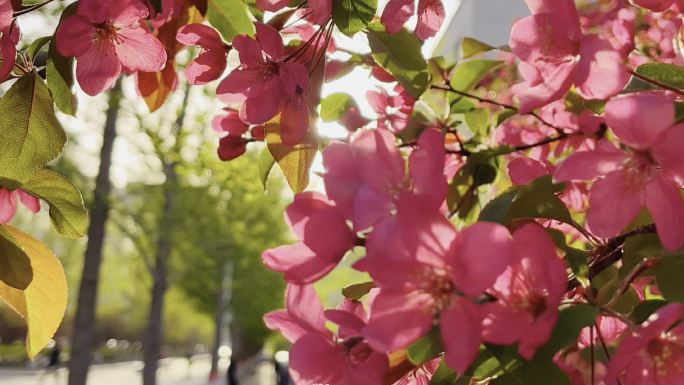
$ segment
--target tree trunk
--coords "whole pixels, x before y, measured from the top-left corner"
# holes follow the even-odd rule
[[[211,362],[210,379],[216,378],[218,374],[219,349],[222,345],[224,341],[224,330],[227,330],[228,323],[230,322],[230,317],[226,317],[226,315],[231,296],[232,276],[233,267],[231,263],[227,263],[224,268],[224,270],[217,294],[217,301],[215,317],[215,326],[214,343],[211,354]]]
[[[180,134],[184,122],[189,96],[189,87],[187,87],[184,96],[180,111],[174,127],[176,142],[173,153],[168,159],[161,159],[162,161],[166,178],[163,186],[164,196],[163,206],[157,243],[155,262],[152,272],[153,283],[151,294],[151,301],[148,322],[143,339],[143,360],[144,364],[143,375],[143,385],[156,385],[156,376],[163,343],[163,321],[164,299],[168,286],[167,278],[168,262],[172,249],[172,241],[173,213],[176,202],[175,192],[178,186],[178,176],[176,170],[176,157],[180,152]]]
[[[111,189],[110,174],[113,147],[116,136],[116,126],[121,97],[121,82],[119,79],[109,94],[109,102],[104,129],[99,168],[95,186],[93,203],[90,214],[90,224],[88,230],[88,237],[84,260],[84,265],[79,290],[77,308],[74,323],[74,329],[71,348],[71,358],[69,364],[69,385],[85,385],[92,358],[92,352],[94,345],[96,305],[99,277],[105,233],[105,228],[110,208],[109,201],[109,194]]]

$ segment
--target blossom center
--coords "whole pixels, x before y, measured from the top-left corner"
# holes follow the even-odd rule
[[[344,345],[346,348],[347,356],[350,362],[354,365],[359,365],[366,361],[370,356],[373,352],[369,345],[365,342],[360,337],[356,337],[345,341]]]
[[[118,44],[122,42],[122,40],[118,33],[120,29],[114,25],[112,21],[108,20],[102,23],[94,25],[95,29],[95,33],[94,40],[96,44],[104,43],[106,42]]]
[[[430,311],[436,317],[450,306],[455,291],[455,287],[445,272],[437,271],[426,266],[419,274],[418,281],[419,282],[418,289],[432,298],[433,302]]]
[[[662,338],[650,341],[646,349],[650,357],[655,374],[660,377],[666,376],[673,371],[678,373],[682,373],[684,368],[682,368],[679,358],[683,352],[683,349],[673,341]]]
[[[628,175],[629,181],[635,184],[643,184],[645,180],[650,177],[652,169],[656,164],[648,152],[637,152],[635,151],[623,165],[623,169]]]

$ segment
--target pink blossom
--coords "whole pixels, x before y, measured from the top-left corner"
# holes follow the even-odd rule
[[[578,12],[573,0],[526,0],[533,15],[516,22],[511,32],[510,45],[513,52],[521,61],[518,68],[524,81],[513,86],[513,90],[520,100],[520,109],[523,114],[563,97],[574,83],[578,92],[586,99],[604,99],[619,93],[630,78],[625,69],[622,56],[616,51],[608,40],[598,35],[583,35],[580,28]]]
[[[666,10],[672,6],[676,1],[674,0],[630,0],[633,4],[650,10],[656,12],[661,12]]]
[[[482,222],[473,225],[457,233],[452,224],[439,213],[431,213],[423,209],[415,197],[401,199],[397,220],[390,219],[381,222],[370,235],[367,241],[367,256],[354,267],[369,272],[380,289],[371,304],[371,318],[363,333],[371,346],[379,350],[390,351],[406,347],[428,332],[436,322],[440,323],[441,338],[445,348],[446,363],[460,373],[464,372],[477,355],[481,340],[483,313],[475,299],[488,289],[505,269],[511,257],[511,236],[506,228],[498,224]],[[487,248],[482,248],[481,244],[488,244]]]
[[[410,122],[415,102],[415,99],[406,92],[400,85],[394,88],[399,94],[395,96],[390,96],[384,89],[380,88],[366,92],[366,97],[371,107],[375,112],[377,116],[377,127],[383,129],[387,129],[395,133],[398,133],[404,130]]]
[[[249,129],[249,125],[243,122],[239,117],[238,111],[226,107],[223,112],[212,119],[211,125],[214,131],[221,133],[225,132],[233,136],[240,136],[246,133]]]
[[[445,12],[442,0],[418,0],[418,8],[417,12],[418,20],[416,27],[415,33],[418,38],[422,40],[435,36],[439,30],[445,18]],[[392,34],[397,33],[408,20],[415,13],[415,0],[390,0],[387,4],[381,16],[381,21],[388,32]]]
[[[388,217],[396,207],[397,200],[404,194],[411,194],[421,197],[428,210],[435,211],[440,208],[446,196],[447,184],[444,172],[445,155],[443,138],[437,130],[427,129],[421,135],[416,148],[409,158],[409,165],[407,174],[404,160],[394,144],[394,136],[386,130],[366,130],[360,132],[352,138],[351,144],[335,143],[326,148],[323,154],[323,162],[326,169],[324,180],[328,196],[352,222],[356,231],[364,230],[383,219]]]
[[[554,242],[539,225],[528,222],[513,233],[512,249],[514,254],[514,260],[497,280],[489,292],[497,301],[484,304],[485,320],[483,326],[483,339],[488,342],[507,345],[518,342],[518,351],[525,359],[531,359],[537,348],[544,344],[550,336],[557,319],[558,306],[567,286],[566,279],[565,266],[556,252]]]
[[[580,352],[573,351],[561,357],[559,353],[553,360],[557,365],[568,377],[572,385],[605,385],[606,365],[596,359],[593,363],[584,358]]]
[[[7,223],[11,221],[15,215],[17,210],[17,198],[32,212],[37,213],[40,209],[40,203],[38,199],[20,189],[10,191],[4,188],[0,187],[0,224]]]
[[[267,25],[256,22],[256,39],[243,35],[236,36],[233,41],[233,46],[239,53],[241,65],[230,73],[219,85],[217,91],[220,100],[226,103],[242,103],[240,110],[240,118],[247,123],[261,124],[266,122],[282,111],[281,120],[281,134],[284,144],[290,146],[300,143],[308,131],[310,111],[304,94],[308,86],[308,72],[305,66],[300,63],[286,61],[287,57],[282,38],[277,30]]]
[[[684,384],[684,325],[678,324],[684,313],[684,305],[676,303],[672,303],[658,310],[648,321],[638,328],[627,332],[625,337],[618,347],[609,364],[606,379],[606,385],[616,385],[620,383],[624,385],[679,385]]]
[[[381,383],[389,365],[387,356],[372,349],[364,340],[360,333],[365,323],[365,316],[360,304],[346,301],[340,309],[323,311],[320,301],[311,286],[303,286],[289,285],[286,294],[287,310],[281,310],[269,313],[264,318],[268,327],[282,332],[293,344],[290,353],[289,367],[293,381],[299,385],[329,384],[334,385],[376,385]],[[334,335],[324,327],[325,318],[339,325],[345,334]]]
[[[256,0],[256,7],[261,10],[265,11],[276,12],[288,6],[291,0]]]
[[[596,327],[594,328],[593,335],[593,344],[597,345],[601,343],[611,344],[617,341],[621,334],[623,333],[627,326],[622,321],[615,317],[609,316],[597,315],[595,323]],[[586,327],[581,331],[578,343],[579,347],[588,347],[592,345],[592,334],[591,327]]]
[[[215,29],[201,24],[186,25],[179,29],[176,37],[179,42],[185,45],[200,46],[200,54],[186,67],[185,72],[186,77],[190,83],[195,85],[204,84],[217,79],[222,75],[226,67],[227,61],[226,62],[227,47]]]
[[[241,156],[246,152],[246,142],[244,138],[237,136],[228,135],[220,139],[219,146],[217,151],[218,155],[221,160],[226,161],[232,160]]]
[[[684,180],[684,160],[680,149],[684,141],[684,130],[682,126],[671,126],[674,119],[674,106],[669,98],[653,93],[627,95],[615,98],[606,104],[605,120],[619,140],[627,147],[622,150],[605,141],[599,144],[595,150],[574,152],[554,172],[554,178],[561,181],[598,179],[593,184],[589,198],[589,211],[587,219],[590,230],[600,237],[611,237],[616,235],[630,223],[645,205],[653,217],[661,241],[666,248],[673,250],[684,244],[684,202],[679,191],[680,182]]]
[[[296,195],[294,202],[286,209],[285,218],[290,228],[301,241],[291,245],[286,245],[267,250],[262,254],[262,258],[267,267],[275,271],[282,272],[287,282],[304,283],[310,283],[322,277],[332,270],[342,258],[355,244],[355,235],[348,227],[342,212],[321,194],[312,192],[307,192]]]
[[[76,77],[83,90],[90,95],[95,95],[112,87],[116,79],[124,69],[127,72],[159,72],[165,65],[167,57],[166,52],[159,40],[150,33],[142,23],[148,15],[148,8],[139,0],[84,0],[79,3],[76,15],[67,18],[58,27],[56,38],[58,51],[65,56],[73,56],[77,58]]]
[[[435,359],[431,360],[409,372],[402,378],[392,385],[429,385],[431,379],[434,374],[439,366],[440,362],[440,357]]]
[[[0,59],[2,59],[2,63],[0,63],[0,82],[4,81],[10,74],[14,66],[17,51],[16,46],[20,38],[19,28],[13,21],[13,10],[11,0],[0,0]]]

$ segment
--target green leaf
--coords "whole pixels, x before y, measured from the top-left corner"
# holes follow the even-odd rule
[[[61,55],[56,48],[55,40],[53,39],[50,44],[46,66],[46,78],[49,89],[56,106],[62,112],[69,115],[74,116],[76,112],[76,99],[72,91],[74,83],[74,76],[73,74],[74,60],[73,56],[68,58]],[[64,9],[60,18],[60,23],[66,18],[75,14],[77,10],[78,2],[71,4]]]
[[[258,160],[259,173],[261,182],[265,191],[267,187],[268,178],[272,169],[275,164],[275,160],[272,155],[268,148],[264,148],[261,153]]]
[[[20,243],[13,237],[0,225],[0,281],[16,289],[23,290],[27,288],[33,279],[33,272],[29,257],[24,250]]]
[[[481,82],[484,77],[492,71],[502,66],[505,62],[494,60],[471,60],[460,63],[453,72],[450,82],[451,87],[458,91],[465,92],[469,92]]]
[[[678,89],[684,89],[684,67],[665,63],[648,63],[638,66],[635,72],[647,78],[668,86]]]
[[[268,148],[279,167],[282,171],[289,185],[293,192],[298,193],[303,192],[309,184],[309,173],[318,148],[318,143],[315,137],[310,135],[301,143],[292,147],[285,146],[282,142],[280,135],[280,127],[278,123],[270,122],[265,126],[266,136],[266,141]]]
[[[490,127],[489,112],[485,109],[477,109],[472,111],[471,111],[464,114],[465,122],[471,132],[475,135],[486,136],[488,133]]]
[[[563,189],[562,185],[554,184],[549,176],[543,176],[533,181],[529,184],[521,187],[508,212],[507,221],[509,222],[515,219],[532,218],[539,218],[554,219],[566,223],[572,224],[574,222],[566,206],[558,197],[556,193]]]
[[[231,42],[234,36],[241,34],[254,35],[255,29],[248,6],[241,0],[208,0],[208,6],[207,17],[210,24],[220,32],[225,41]]]
[[[420,365],[436,357],[444,351],[439,330],[440,329],[434,326],[429,333],[409,346],[407,350],[407,356],[412,363],[416,365]]]
[[[51,40],[53,36],[46,36],[35,39],[28,47],[27,52],[30,60],[34,61],[36,56]]]
[[[321,102],[320,113],[321,119],[325,122],[331,122],[340,119],[350,108],[356,104],[353,98],[349,95],[345,93],[334,93],[324,98]]]
[[[343,296],[348,299],[355,300],[359,300],[370,292],[370,290],[376,287],[375,282],[366,282],[355,284],[345,287],[342,291]]]
[[[667,305],[667,301],[659,299],[651,299],[642,302],[638,304],[632,313],[631,316],[635,323],[640,324],[644,322],[656,311],[663,306]]]
[[[422,54],[422,44],[415,36],[404,29],[395,34],[391,35],[385,31],[384,26],[378,22],[374,22],[368,25],[369,32],[368,37],[374,60],[397,79],[402,86],[413,96],[417,98],[426,90],[429,84],[429,77],[427,69],[427,64]]]
[[[442,359],[437,369],[430,380],[429,385],[454,385],[457,383],[458,377],[454,370],[453,370],[447,366],[443,358]]]
[[[667,301],[684,302],[684,285],[682,285],[682,277],[684,277],[684,257],[680,256],[670,256],[662,258],[656,269],[656,279],[658,287]]]
[[[567,307],[559,311],[558,319],[548,342],[536,352],[535,358],[542,357],[551,357],[561,349],[577,341],[580,333],[583,328],[593,325],[596,317],[598,313],[597,309],[589,305],[582,304]]]
[[[71,182],[61,175],[49,169],[42,169],[35,172],[32,177],[24,182],[21,188],[32,195],[48,203],[50,207],[49,214],[53,224],[58,232],[62,235],[68,237],[77,238],[85,235],[87,216],[87,211],[84,206],[82,197],[80,192]]]
[[[58,258],[44,245],[39,241],[24,233],[8,225],[0,225],[3,232],[7,233],[17,241],[29,257],[33,271],[33,279],[25,290],[19,290],[4,284],[0,281],[0,297],[5,303],[25,320],[28,329],[26,345],[28,355],[32,359],[46,346],[57,330],[65,314],[68,294],[65,274]]]
[[[341,32],[351,37],[352,36],[366,27],[372,20],[376,12],[377,6],[377,0],[338,0],[333,2],[332,17],[334,22]]]
[[[562,184],[554,184],[549,176],[543,176],[531,182],[527,185],[514,187],[494,199],[487,204],[483,210],[479,220],[493,221],[498,223],[507,224],[516,219],[535,218],[543,218],[559,220],[566,223],[573,224],[574,222],[566,206],[555,194],[562,189]]]
[[[0,101],[0,139],[0,180],[10,180],[5,187],[12,189],[17,186],[12,186],[10,181],[21,182],[30,177],[36,170],[41,168],[60,154],[66,142],[66,133],[56,118],[52,100],[47,87],[35,72],[20,78],[8,91]]]
[[[72,90],[74,83],[73,69],[74,59],[65,57],[61,55],[57,52],[55,44],[51,44],[48,52],[48,56],[46,72],[46,78],[49,89],[56,106],[62,112],[69,115],[74,116],[76,112],[76,100]]]
[[[508,119],[516,115],[518,115],[517,114],[516,110],[510,109],[506,109],[502,110],[496,114],[495,123],[495,127],[498,127]]]
[[[495,47],[472,38],[467,37],[462,40],[461,45],[461,55],[462,59],[466,59],[479,54],[485,52],[496,49]]]

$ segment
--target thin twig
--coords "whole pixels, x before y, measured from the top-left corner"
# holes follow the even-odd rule
[[[680,95],[680,96],[684,96],[684,91],[668,85],[657,80],[650,78],[638,73],[632,69],[628,69],[628,73],[635,77],[664,89],[674,92]]]
[[[13,13],[13,16],[16,17],[26,14],[41,8],[50,3],[54,1],[55,0],[46,0],[45,2],[26,7],[20,10]]]
[[[538,114],[533,111],[526,113],[520,113],[519,109],[512,105],[485,98],[466,92],[455,89],[451,86],[445,87],[444,86],[432,85],[431,88],[452,92],[459,95],[469,98],[474,99],[480,102],[497,106],[514,111],[515,112],[522,115],[529,115],[533,117],[539,121],[543,124],[549,127],[554,129],[557,133],[561,134],[565,133],[568,129],[560,127],[549,122]]]

